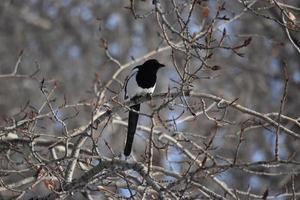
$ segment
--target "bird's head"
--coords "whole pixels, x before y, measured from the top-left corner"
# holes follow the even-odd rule
[[[165,65],[160,63],[155,59],[149,59],[151,60],[147,60],[143,65],[147,67],[152,67],[153,69],[153,67],[158,69],[164,67],[165,67]]]

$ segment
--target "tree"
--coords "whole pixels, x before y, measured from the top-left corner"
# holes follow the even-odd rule
[[[243,1],[176,0],[168,1],[100,1],[4,1],[0,3],[1,17],[0,108],[1,112],[0,129],[0,199],[104,199],[108,198],[157,199],[297,199],[300,195],[299,169],[300,165],[299,148],[299,98],[300,73],[299,62],[299,17],[300,3],[293,1]],[[160,72],[156,91],[152,98],[143,96],[138,101],[143,103],[132,155],[126,160],[122,155],[125,141],[128,108],[135,102],[123,103],[122,94],[123,81],[131,68],[150,58],[155,58],[168,67]]]

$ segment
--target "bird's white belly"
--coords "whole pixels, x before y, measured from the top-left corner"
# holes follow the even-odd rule
[[[143,96],[147,94],[153,94],[155,88],[155,84],[153,87],[149,88],[145,88],[139,87],[136,81],[135,77],[133,77],[128,80],[126,91],[127,89],[127,94],[130,100],[131,99],[134,97],[139,96]]]
[[[147,94],[153,94],[155,86],[153,87],[144,89],[140,87],[137,88],[137,95],[139,96],[143,96]]]

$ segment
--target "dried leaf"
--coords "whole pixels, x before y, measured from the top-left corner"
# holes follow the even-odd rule
[[[55,184],[54,180],[50,179],[46,180],[43,181],[45,186],[47,186],[45,187],[51,191],[53,191],[55,188]]]
[[[239,53],[236,49],[232,49],[233,52],[240,57],[244,57],[244,54],[243,53]]]
[[[223,2],[223,3],[218,5],[218,9],[219,11],[223,11],[226,10],[225,7],[225,2]]]
[[[249,38],[248,38],[245,40],[244,40],[243,44],[236,46],[231,49],[235,50],[238,50],[239,49],[247,46],[251,43],[252,39],[250,36]]]
[[[106,40],[102,38],[99,40],[101,41],[100,46],[101,47],[105,49],[106,51],[108,48],[108,44]]]
[[[225,15],[224,16],[218,17],[216,18],[220,20],[224,20],[227,21],[231,19]]]
[[[226,29],[224,27],[223,31],[222,36],[220,40],[219,45],[221,45],[226,35]]]
[[[210,59],[213,55],[213,53],[211,53],[205,57],[207,58],[205,59]]]
[[[291,12],[288,12],[288,16],[289,20],[293,23],[296,23],[296,19],[295,15]]]
[[[40,179],[46,175],[47,173],[43,167],[39,167],[39,169],[37,171],[37,179]]]
[[[223,29],[222,37],[225,37],[226,35],[226,28]]]
[[[245,40],[243,45],[246,46],[247,46],[251,43],[252,39],[250,36],[249,38],[248,38]]]
[[[269,191],[268,193],[268,189],[266,189],[263,195],[262,199],[265,200],[267,199]]]
[[[206,6],[202,8],[202,17],[207,18],[209,16],[210,12],[209,8],[210,7]]]
[[[221,67],[217,65],[215,65],[210,68],[215,71],[222,69],[221,68]]]

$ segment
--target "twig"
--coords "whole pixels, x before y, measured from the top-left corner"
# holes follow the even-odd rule
[[[275,156],[275,160],[279,160],[279,135],[280,129],[281,117],[281,113],[283,112],[285,101],[286,103],[288,84],[289,79],[287,65],[285,61],[283,63],[283,67],[284,77],[285,79],[283,93],[280,104],[280,107],[277,120],[278,125],[276,131],[275,148],[275,153],[274,151]]]

